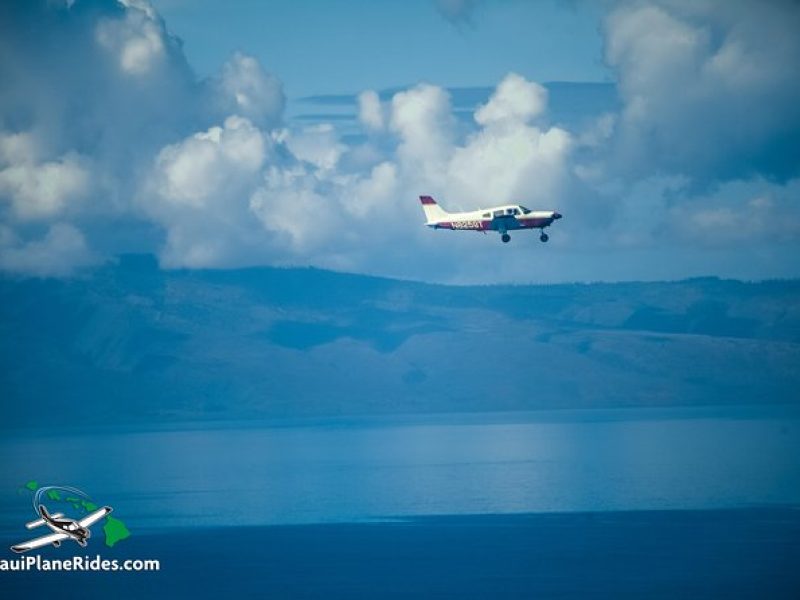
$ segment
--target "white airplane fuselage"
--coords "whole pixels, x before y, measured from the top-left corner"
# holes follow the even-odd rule
[[[503,237],[503,241],[507,242],[510,238],[506,232],[524,229],[542,229],[541,240],[547,242],[548,236],[542,231],[563,216],[556,211],[546,210],[534,211],[518,204],[497,206],[466,212],[459,212],[451,213],[444,211],[431,196],[421,196],[420,198],[426,217],[426,226],[436,229],[484,231],[498,231]]]

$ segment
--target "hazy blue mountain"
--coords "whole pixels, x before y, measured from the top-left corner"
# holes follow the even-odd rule
[[[796,403],[800,386],[800,281],[747,283],[709,278],[670,283],[646,283],[451,287],[305,269],[260,268],[222,271],[161,271],[150,256],[128,256],[85,277],[71,280],[0,279],[0,356],[4,364],[0,373],[4,428],[31,426],[56,416],[68,425],[182,420],[468,411],[506,411],[548,408]]]

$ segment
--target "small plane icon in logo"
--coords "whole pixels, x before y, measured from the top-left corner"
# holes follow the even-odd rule
[[[50,487],[39,489],[34,497],[34,508],[39,517],[31,522],[26,523],[25,527],[30,530],[45,525],[50,529],[52,533],[12,546],[10,550],[20,553],[50,545],[58,548],[64,540],[71,539],[75,541],[82,547],[86,547],[88,539],[91,535],[90,527],[108,515],[113,509],[109,506],[103,506],[78,520],[66,517],[61,513],[51,514],[40,500],[43,492],[55,488]],[[86,497],[84,493],[74,488],[67,488],[59,487],[79,494]]]

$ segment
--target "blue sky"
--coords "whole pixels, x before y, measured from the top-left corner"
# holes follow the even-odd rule
[[[463,18],[448,21],[432,0],[355,0],[336,4],[335,10],[324,0],[225,2],[218,0],[157,0],[154,4],[175,33],[183,39],[187,57],[201,76],[212,75],[236,50],[255,55],[266,68],[280,76],[289,97],[336,93],[352,93],[365,89],[381,89],[427,81],[447,87],[493,85],[511,70],[536,81],[601,81],[611,79],[602,59],[601,3],[576,4],[543,0],[532,2],[510,0],[477,4],[471,10],[463,9]]]
[[[163,268],[230,268],[259,265],[306,266],[448,283],[656,280],[710,275],[746,279],[798,277],[800,230],[800,5],[789,0],[758,4],[743,0],[566,2],[507,0],[430,0],[326,3],[319,1],[255,2],[111,0],[13,1],[0,6],[0,250],[0,271],[22,276],[71,277],[126,252],[155,253]],[[430,193],[452,211],[513,202],[563,213],[547,244],[519,232],[507,246],[491,235],[426,230],[417,197]]]

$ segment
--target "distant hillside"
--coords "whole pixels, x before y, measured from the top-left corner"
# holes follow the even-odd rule
[[[72,423],[91,423],[466,411],[507,411],[546,408],[777,403],[796,403],[800,398],[800,281],[751,283],[703,279],[671,283],[456,287],[421,284],[308,269],[261,268],[226,271],[160,271],[151,257],[129,256],[82,279],[64,281],[0,278],[0,385],[4,429],[37,424],[45,414]]]

